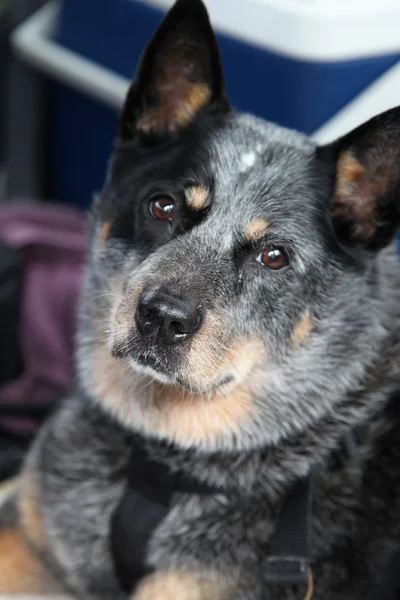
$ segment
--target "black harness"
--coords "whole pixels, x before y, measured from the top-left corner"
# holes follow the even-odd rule
[[[179,493],[202,495],[214,495],[222,492],[217,488],[203,484],[181,473],[172,473],[168,467],[150,458],[140,442],[135,442],[132,452],[128,472],[128,480],[124,494],[112,518],[111,527],[111,544],[116,574],[125,592],[131,593],[140,579],[152,571],[145,564],[147,545],[154,530],[168,514],[174,494]],[[287,499],[282,511],[269,545],[269,552],[264,561],[264,577],[266,584],[286,584],[307,583],[307,592],[304,600],[310,600],[313,592],[312,570],[310,559],[310,535],[312,504],[312,474],[303,480],[299,481]],[[392,559],[383,573],[382,581],[372,593],[371,600],[385,600],[390,598],[390,594],[400,582],[399,564],[400,554]],[[358,450],[359,443],[364,436],[365,428],[357,428],[346,435],[343,439],[339,450],[332,456],[331,467],[336,468],[353,458]]]
[[[129,465],[127,485],[123,496],[112,518],[111,527],[111,544],[116,573],[123,589],[128,593],[132,591],[140,579],[152,570],[144,565],[148,541],[156,527],[168,514],[174,494],[179,493],[202,495],[210,495],[218,493],[218,489],[200,483],[196,480],[180,473],[172,473],[166,465],[152,460],[139,442],[135,442]]]

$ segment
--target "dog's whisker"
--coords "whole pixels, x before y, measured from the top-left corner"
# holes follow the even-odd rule
[[[104,298],[116,298],[121,301],[123,300],[123,296],[122,296],[119,294],[109,292],[107,293],[103,293],[92,297],[92,301],[95,301]]]

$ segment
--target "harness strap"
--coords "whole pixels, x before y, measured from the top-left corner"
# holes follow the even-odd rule
[[[285,584],[308,583],[308,588],[305,600],[311,599],[313,590],[310,549],[311,526],[312,516],[312,472],[308,477],[298,482],[292,492],[287,498],[280,515],[277,525],[270,542],[268,555],[264,561],[264,579],[267,584]],[[338,449],[330,459],[330,468],[340,468],[353,459],[357,455],[359,445],[366,434],[366,426],[360,426],[349,431],[343,436]]]
[[[289,496],[283,508],[276,528],[271,540],[269,548],[269,554],[264,562],[264,576],[266,583],[291,584],[295,583],[308,582],[310,569],[310,536],[312,489],[312,478],[310,474],[307,478],[298,482],[294,490]]]
[[[120,502],[111,518],[111,533],[110,540],[113,560],[116,575],[124,591],[130,594],[140,579],[152,571],[146,564],[147,546],[152,534],[160,523],[168,514],[173,496],[175,492],[202,495],[208,495],[215,494],[218,490],[180,473],[173,473],[166,465],[151,459],[142,444],[134,442],[127,474],[127,484]]]

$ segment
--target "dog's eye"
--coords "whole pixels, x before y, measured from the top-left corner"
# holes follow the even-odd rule
[[[174,213],[175,207],[175,202],[173,198],[169,196],[157,196],[150,201],[149,210],[152,217],[159,220],[167,220],[171,219]]]
[[[265,266],[272,270],[278,270],[288,265],[288,258],[286,253],[283,248],[270,246],[266,248],[258,255],[256,260]]]

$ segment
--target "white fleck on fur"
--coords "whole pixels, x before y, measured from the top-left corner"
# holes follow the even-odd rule
[[[257,156],[256,152],[252,151],[242,154],[241,158],[240,171],[242,173],[247,171],[252,167],[253,167],[256,161]]]

